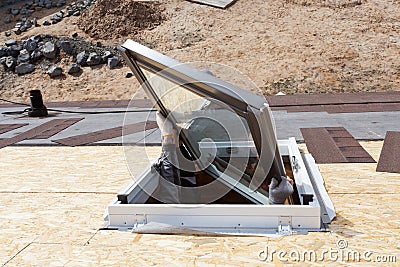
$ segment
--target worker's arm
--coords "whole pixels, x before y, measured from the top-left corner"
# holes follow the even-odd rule
[[[281,182],[279,182],[276,178],[272,178],[271,182],[269,186],[269,198],[272,204],[284,204],[285,200],[292,194],[294,190],[292,185],[293,181],[285,176],[280,177],[282,178]]]
[[[171,121],[167,119],[161,114],[157,112],[157,123],[162,135],[162,152],[157,163],[155,167],[159,173],[162,178],[159,180],[159,184],[156,196],[157,199],[165,203],[180,203],[180,176],[178,168],[177,151],[177,135],[174,129]]]

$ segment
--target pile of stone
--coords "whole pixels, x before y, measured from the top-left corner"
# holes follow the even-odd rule
[[[3,0],[1,1],[0,2],[0,8],[6,6],[15,4],[22,1],[23,0]]]
[[[63,74],[63,68],[57,65],[63,58],[68,58],[74,62],[67,68],[67,74],[74,74],[82,72],[81,67],[88,66],[93,66],[103,64],[107,64],[110,69],[120,66],[120,60],[115,50],[108,47],[103,47],[100,43],[94,44],[90,43],[79,37],[72,38],[66,37],[59,38],[51,35],[36,35],[19,42],[15,40],[7,40],[3,46],[0,46],[0,64],[4,71],[12,71],[19,75],[27,74],[32,72],[37,68],[43,69],[52,79]]]
[[[28,1],[20,8],[10,8],[9,11],[10,16],[4,17],[4,23],[8,24],[15,20],[17,21],[13,30],[12,30],[17,36],[33,27],[40,27],[37,18],[30,18],[34,12],[46,8],[48,9],[60,7],[67,5],[65,0],[37,0],[33,1]],[[79,0],[81,1],[74,2],[66,6],[66,8],[59,11],[53,14],[47,19],[42,22],[42,25],[47,26],[57,23],[61,21],[66,17],[73,16],[78,16],[85,10],[89,8],[96,3],[96,0]],[[7,37],[11,35],[11,32],[7,31],[4,33]]]
[[[24,17],[20,20],[22,21],[17,22],[13,30],[13,31],[16,35],[20,35],[22,32],[26,32],[28,30],[32,27],[38,27],[40,26],[38,23],[36,18],[30,19]],[[11,33],[9,32],[5,32],[5,34],[7,37],[11,35]]]
[[[96,3],[96,0],[83,0],[85,1],[80,1],[72,3],[69,6],[68,4],[65,10],[61,10],[55,14],[51,15],[49,20],[44,20],[42,24],[45,26],[58,23],[63,20],[63,18],[69,17],[72,16],[80,16],[82,12],[88,9],[94,4]]]

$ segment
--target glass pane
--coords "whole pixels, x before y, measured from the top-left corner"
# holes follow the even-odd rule
[[[250,182],[258,162],[259,156],[255,148],[253,140],[247,121],[243,118],[237,115],[227,104],[213,99],[200,96],[190,91],[184,87],[168,80],[160,75],[157,75],[143,68],[141,68],[154,92],[161,101],[162,105],[166,108],[170,115],[178,124],[190,145],[197,160],[197,164],[202,169],[209,167],[213,168],[213,172],[217,172],[219,177],[224,173],[235,180],[249,187]],[[266,196],[266,193],[261,187],[257,190]]]
[[[202,107],[210,103],[203,98],[196,94],[195,94],[172,82],[142,68],[141,69],[148,80],[152,88],[162,102],[164,107],[170,112],[175,114],[175,119],[180,119],[179,121],[184,120],[180,117],[194,111],[202,109]]]

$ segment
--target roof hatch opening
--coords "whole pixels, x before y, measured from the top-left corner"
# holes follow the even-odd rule
[[[107,228],[130,229],[143,232],[149,225],[159,224],[205,232],[226,233],[259,234],[282,232],[278,229],[290,229],[298,232],[327,230],[327,225],[335,216],[334,208],[325,190],[322,178],[312,157],[301,153],[294,138],[286,140],[277,140],[272,116],[265,98],[241,89],[214,76],[181,63],[135,42],[128,40],[119,50],[139,81],[157,110],[172,121],[179,131],[181,161],[187,163],[179,166],[193,173],[195,181],[188,181],[179,188],[179,203],[172,204],[159,197],[163,181],[151,163],[137,179],[121,190],[106,211]],[[268,187],[272,177],[288,176],[294,180],[294,193],[281,205],[271,205],[268,197]],[[139,214],[141,223],[137,224]]]

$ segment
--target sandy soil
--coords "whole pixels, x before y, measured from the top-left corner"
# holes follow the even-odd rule
[[[298,93],[325,93],[400,90],[400,1],[368,0],[268,0],[238,1],[227,10],[223,10],[182,0],[162,0],[167,20],[154,29],[114,39],[100,40],[105,44],[114,46],[129,38],[136,40],[183,62],[202,61],[215,62],[235,68],[251,78],[259,88],[263,94],[274,94],[280,91],[287,94]],[[85,68],[82,75],[78,77],[67,76],[61,79],[50,79],[43,71],[37,70],[32,74],[20,76],[10,73],[0,72],[0,97],[15,100],[25,100],[30,89],[41,89],[48,101],[55,101],[101,99],[130,99],[138,86],[134,78],[124,78],[128,68],[109,70],[104,66],[99,68]],[[97,41],[78,28],[77,23],[83,16],[66,18],[61,23],[47,27],[36,28],[22,35],[13,38],[22,39],[38,33],[45,33],[70,36],[74,31],[92,41]],[[7,39],[1,32],[0,44]],[[69,59],[65,59],[64,63],[66,68]],[[0,29],[4,29],[4,25],[0,25]]]

